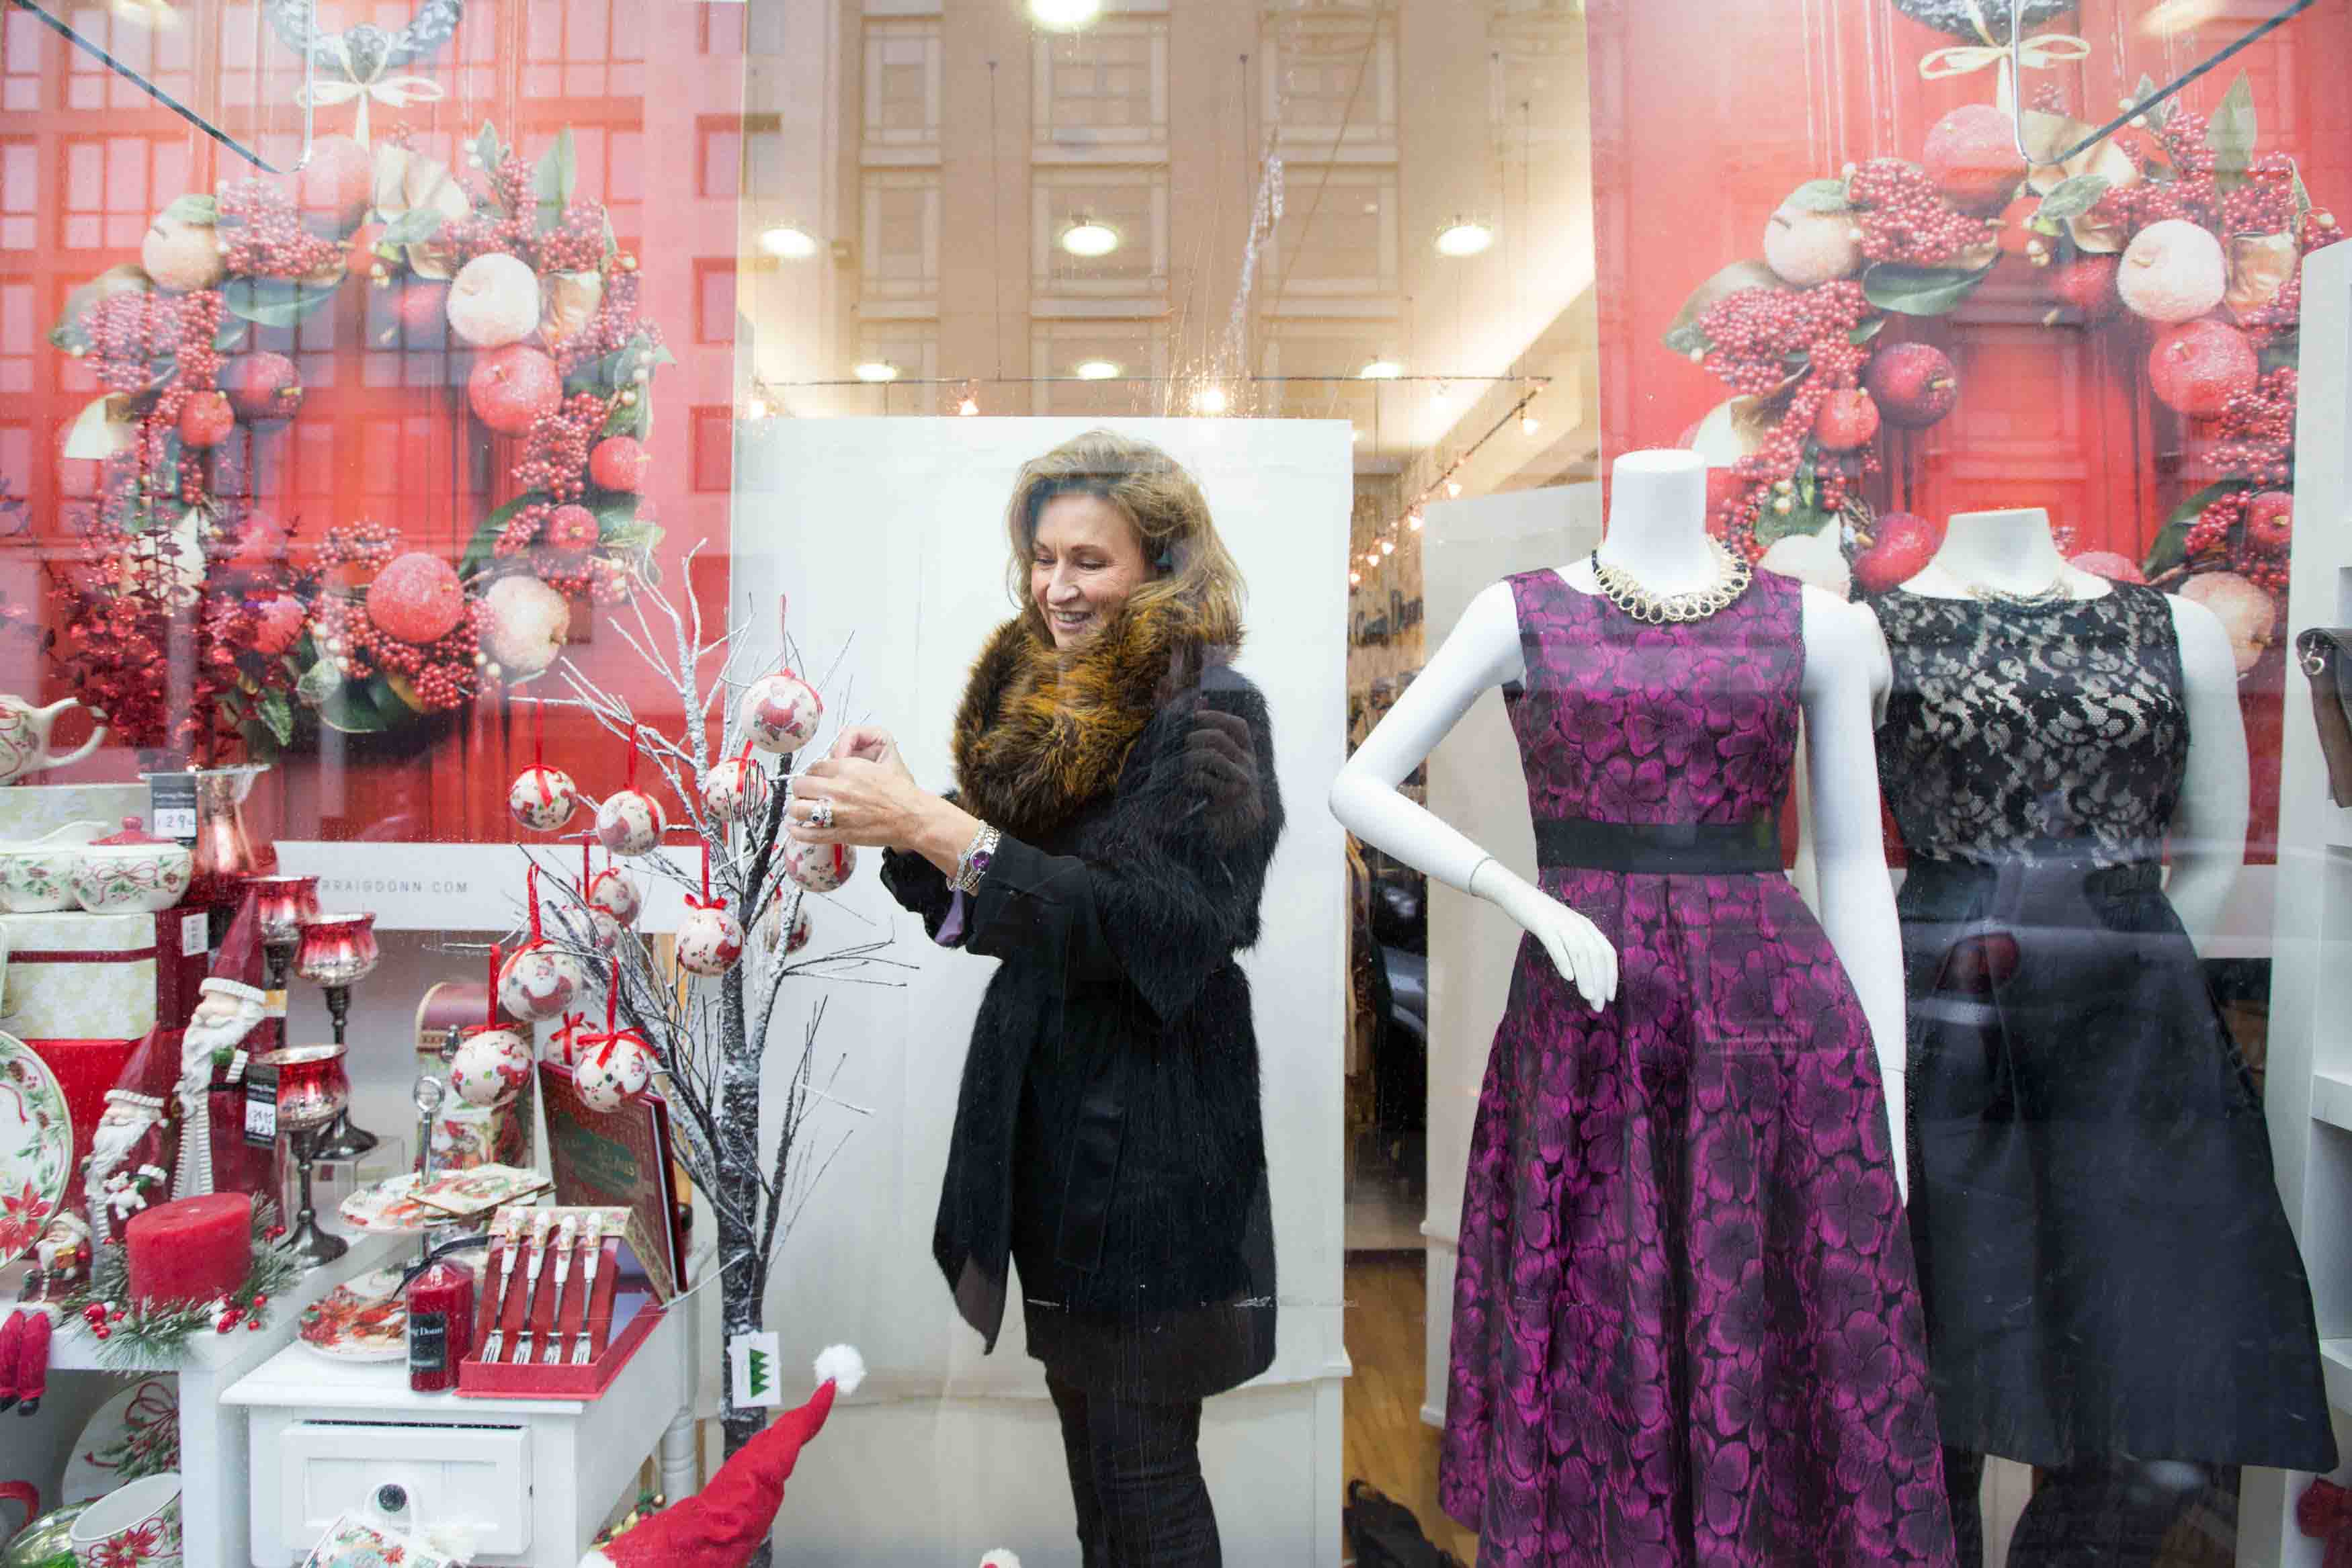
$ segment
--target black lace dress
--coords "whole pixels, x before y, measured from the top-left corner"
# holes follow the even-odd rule
[[[1889,592],[1874,602],[1893,654],[1894,693],[1876,741],[1882,784],[1910,859],[1900,898],[1909,1012],[1910,1207],[1940,1418],[1946,1444],[2049,1467],[2116,1455],[2326,1470],[2336,1464],[2307,1279],[2275,1189],[2263,1113],[2158,877],[2168,829],[2180,794],[2189,734],[2169,601],[2154,589],[2120,585],[2098,599],[2031,606]]]

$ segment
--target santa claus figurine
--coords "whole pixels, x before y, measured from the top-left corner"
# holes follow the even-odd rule
[[[278,1026],[260,984],[262,958],[256,896],[248,894],[200,991],[201,998],[184,1030],[151,1030],[107,1094],[84,1175],[84,1192],[93,1237],[106,1241],[139,1209],[170,1199],[222,1190],[268,1195],[271,1188],[270,1151],[246,1145],[242,1129],[243,1071],[247,1059],[275,1047]]]
[[[729,1459],[701,1491],[655,1514],[582,1558],[581,1568],[741,1568],[769,1537],[783,1499],[785,1485],[803,1445],[823,1427],[836,1396],[853,1393],[866,1374],[862,1357],[853,1346],[835,1345],[820,1353],[814,1366],[820,1385],[808,1403],[782,1416]]]

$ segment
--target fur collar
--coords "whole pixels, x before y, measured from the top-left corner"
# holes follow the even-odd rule
[[[1057,652],[1033,613],[1019,615],[993,632],[974,664],[955,723],[954,749],[961,802],[970,811],[1017,837],[1036,837],[1064,824],[1087,804],[1114,789],[1133,744],[1162,705],[1199,678],[1205,661],[1230,659],[1231,650],[1204,651],[1187,606],[1164,602],[1118,615],[1093,643],[1067,656]]]

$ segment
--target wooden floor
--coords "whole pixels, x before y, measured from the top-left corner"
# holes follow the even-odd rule
[[[1423,1397],[1425,1340],[1424,1261],[1420,1251],[1349,1252],[1346,1266],[1345,1343],[1355,1371],[1344,1392],[1344,1467],[1349,1479],[1360,1478],[1414,1511],[1431,1540],[1468,1563],[1475,1561],[1475,1536],[1444,1517],[1436,1502],[1437,1432],[1419,1419]]]

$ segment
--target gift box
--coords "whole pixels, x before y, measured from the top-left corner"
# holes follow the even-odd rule
[[[526,1267],[539,1249],[506,1235],[495,1235],[481,1274],[486,1286],[478,1299],[473,1346],[459,1369],[457,1394],[462,1397],[591,1399],[602,1396],[663,1317],[664,1308],[635,1249],[620,1235],[604,1235],[593,1244],[599,1262],[593,1286],[584,1280],[586,1246],[576,1249],[564,1290],[556,1290],[551,1265],[542,1269],[537,1284],[527,1275],[510,1281],[509,1271],[520,1257]],[[504,1360],[485,1360],[494,1334]],[[543,1358],[551,1343],[562,1358],[551,1364]],[[589,1351],[585,1361],[573,1355],[583,1336]],[[528,1336],[529,1361],[517,1360]],[[494,1293],[486,1287],[492,1281],[501,1285]]]
[[[104,1109],[104,1094],[114,1086],[138,1043],[138,1039],[61,1040],[34,1037],[26,1041],[58,1080],[72,1124],[71,1169],[76,1173],[72,1206],[79,1204],[79,1171],[90,1152],[95,1126]]]
[[[85,1040],[136,1039],[159,1024],[167,1029],[184,1028],[199,999],[198,987],[209,971],[209,922],[205,911],[183,908],[154,914],[92,914],[75,912],[0,915],[8,946],[5,1001],[0,1001],[0,1025],[22,1039]]]

